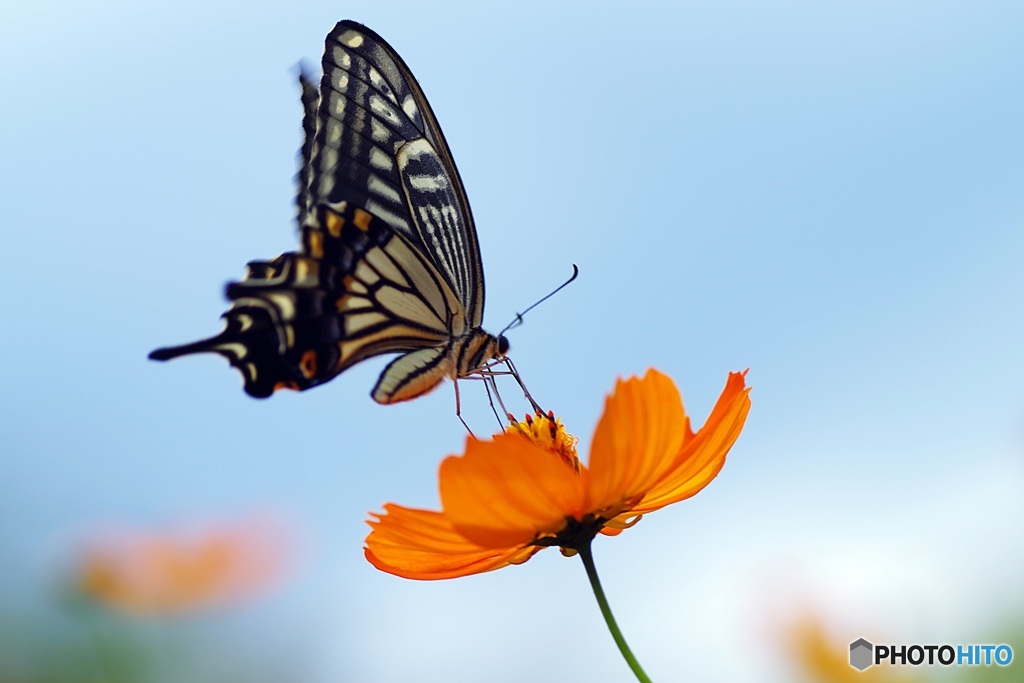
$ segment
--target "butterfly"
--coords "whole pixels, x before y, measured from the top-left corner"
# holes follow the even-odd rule
[[[386,366],[370,395],[383,405],[413,399],[432,390],[444,380],[486,375],[490,366],[507,359],[508,339],[483,331],[484,279],[478,241],[467,197],[447,143],[422,90],[404,61],[384,39],[358,22],[342,21],[327,35],[320,89],[300,74],[304,115],[297,202],[301,247],[269,261],[250,261],[243,280],[227,284],[226,296],[232,303],[224,315],[225,330],[208,339],[153,351],[149,358],[162,361],[189,354],[212,352],[225,357],[243,376],[245,392],[254,397],[266,397],[283,388],[303,390],[325,383],[358,362],[382,354],[401,353]]]

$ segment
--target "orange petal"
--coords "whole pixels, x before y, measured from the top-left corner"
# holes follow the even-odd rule
[[[749,388],[745,386],[745,373],[730,373],[726,386],[703,427],[696,434],[685,441],[677,457],[673,459],[672,465],[650,489],[641,501],[633,507],[629,515],[643,514],[695,495],[715,477],[724,465],[726,455],[741,432],[750,407]]]
[[[410,579],[431,580],[453,578],[485,572],[526,561],[540,547],[483,548],[468,541],[452,527],[451,523],[442,513],[387,504],[384,513],[369,521],[372,530],[366,540],[364,552],[368,561],[382,571]]]
[[[505,433],[496,435],[491,442],[468,438],[465,456],[447,458],[440,467],[440,491],[444,513],[455,529],[470,541],[486,548],[501,548],[528,544],[539,535],[552,534],[564,528],[566,516],[582,518],[584,497],[580,480],[573,469],[557,453],[536,444],[522,435]]]
[[[619,507],[626,502],[639,500],[673,463],[689,430],[680,395],[671,378],[651,368],[644,377],[618,381],[612,395],[606,399],[605,409],[594,434],[589,465],[589,495],[587,509],[595,512]]]

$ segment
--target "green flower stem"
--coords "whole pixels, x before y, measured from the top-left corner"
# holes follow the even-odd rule
[[[585,567],[589,580],[603,616],[614,640],[630,668],[641,683],[651,683],[651,679],[646,674],[629,648],[615,620],[602,588],[594,562],[591,550],[591,544],[588,540],[583,546],[577,549]]]

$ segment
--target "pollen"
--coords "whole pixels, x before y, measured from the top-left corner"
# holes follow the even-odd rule
[[[557,454],[579,474],[581,467],[576,448],[578,442],[578,438],[568,433],[559,419],[550,410],[546,415],[539,412],[533,415],[527,414],[523,421],[517,421],[510,415],[511,425],[506,428],[507,432],[520,434],[530,439],[535,443]]]

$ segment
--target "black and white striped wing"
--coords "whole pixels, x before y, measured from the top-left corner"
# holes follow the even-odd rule
[[[197,342],[154,350],[149,357],[160,360],[209,351],[223,356],[242,373],[248,394],[262,398],[281,388],[304,389],[324,383],[357,362],[383,353],[403,353],[386,367],[372,394],[379,403],[391,403],[421,396],[446,378],[467,377],[507,350],[507,342],[480,330],[484,298],[483,276],[476,234],[465,193],[443,136],[425,97],[405,63],[383,39],[359,24],[345,21],[337,24],[327,37],[320,90],[301,73],[304,136],[297,199],[302,248],[268,261],[252,261],[243,280],[229,284],[226,293],[231,303],[222,333]]]
[[[250,261],[244,280],[228,284],[226,294],[232,305],[224,315],[225,329],[216,336],[188,344],[154,350],[150,358],[164,360],[195,353],[218,353],[242,373],[246,393],[262,399],[283,388],[302,390],[322,384],[361,360],[384,353],[403,352],[404,364],[374,390],[374,398],[383,404],[417,396],[453,372],[454,366],[448,357],[452,334],[465,332],[462,306],[431,263],[412,244],[383,221],[358,208],[342,202],[337,211],[320,205],[314,215],[317,226],[307,225],[303,230],[301,251],[284,253],[271,261]]]
[[[342,21],[327,36],[315,130],[305,187],[299,190],[307,205],[299,211],[308,217],[319,203],[331,205],[344,201],[361,207],[386,222],[419,249],[442,274],[463,305],[470,327],[479,327],[482,322],[484,299],[483,274],[476,232],[466,195],[444,136],[419,85],[401,57],[377,34],[356,22]]]
[[[298,210],[297,221],[300,227],[307,223],[313,204],[309,197],[312,149],[317,127],[316,120],[319,101],[319,93],[317,88],[300,65],[299,81],[301,90],[301,101],[303,108],[302,126],[303,130],[303,141],[300,151],[300,164],[297,179],[298,190],[296,200]]]

